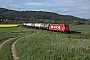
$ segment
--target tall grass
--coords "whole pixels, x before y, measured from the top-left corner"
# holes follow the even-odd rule
[[[79,59],[84,60],[89,60],[90,58],[90,44],[89,46],[90,42],[90,38],[86,36],[82,37],[84,36],[69,35],[67,35],[60,33],[54,32],[40,31],[42,32],[34,36],[30,36],[30,37],[19,40],[16,44],[16,47],[18,55],[20,58],[20,60],[81,60]]]
[[[0,51],[0,60],[13,60],[12,54],[11,51],[11,47],[13,43],[16,39],[12,39],[14,40],[9,41],[4,45]]]

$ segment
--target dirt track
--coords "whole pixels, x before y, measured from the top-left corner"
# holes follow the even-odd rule
[[[16,38],[11,38],[7,40],[6,40],[0,44],[0,51],[2,47],[6,42],[7,42]]]
[[[36,35],[37,33],[38,32],[30,34],[29,34],[21,37],[16,40],[12,45],[11,49],[13,58],[15,60],[19,60],[19,58],[16,53],[15,45],[18,41],[19,40],[21,39],[32,35]]]
[[[12,44],[12,46],[11,46],[11,52],[12,52],[12,55],[14,60],[19,60],[19,58],[16,53],[15,44],[17,43],[17,41],[21,39],[29,36],[38,34],[38,32],[35,32],[31,34],[24,35],[24,36],[18,37],[19,38],[15,37],[15,38],[11,38],[4,41],[4,42],[1,43],[0,45],[0,51],[4,44],[7,43],[8,41],[11,41],[11,40],[16,39],[16,41]],[[17,38],[17,39],[16,38]]]

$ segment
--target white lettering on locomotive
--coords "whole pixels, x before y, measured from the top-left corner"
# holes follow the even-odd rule
[[[60,28],[60,26],[54,26],[54,28]]]
[[[50,27],[53,28],[53,26]]]
[[[51,28],[60,28],[60,26],[51,26]]]

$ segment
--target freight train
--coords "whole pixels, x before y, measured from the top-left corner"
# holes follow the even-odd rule
[[[64,33],[70,32],[70,29],[68,24],[51,24],[39,23],[23,23],[24,26],[35,28],[40,29],[44,29],[52,31],[57,31],[66,32]]]

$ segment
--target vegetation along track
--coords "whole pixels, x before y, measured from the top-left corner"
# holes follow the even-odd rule
[[[31,34],[28,34],[24,36],[19,37],[12,45],[11,49],[12,51],[12,55],[14,60],[19,60],[19,58],[16,53],[15,45],[17,42],[17,41],[21,39],[29,36],[38,34],[38,32],[35,32]]]

